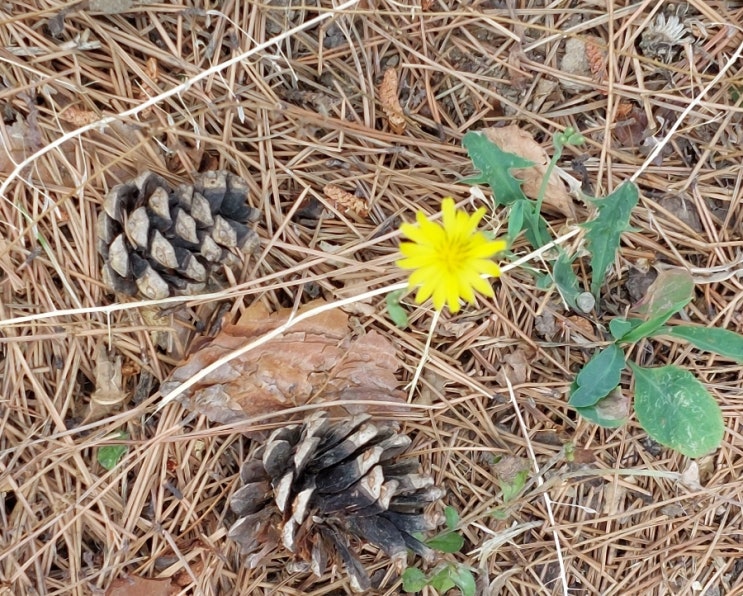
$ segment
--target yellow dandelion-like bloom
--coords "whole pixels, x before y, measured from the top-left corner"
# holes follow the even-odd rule
[[[421,211],[416,214],[417,224],[402,224],[400,230],[411,242],[402,242],[399,248],[404,258],[396,262],[400,268],[413,270],[409,278],[409,287],[420,286],[414,301],[420,304],[432,296],[434,308],[440,311],[446,303],[452,313],[459,312],[461,299],[473,304],[476,291],[488,297],[495,297],[492,287],[482,276],[500,276],[500,267],[490,259],[497,253],[504,250],[508,244],[502,240],[491,240],[476,228],[486,212],[485,208],[480,208],[472,215],[456,208],[453,198],[445,198],[442,203],[442,223],[430,222]]]

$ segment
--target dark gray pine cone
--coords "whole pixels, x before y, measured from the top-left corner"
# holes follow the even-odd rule
[[[363,414],[335,423],[331,422],[323,412],[317,412],[306,419],[303,424],[280,428],[243,464],[240,474],[242,486],[232,497],[230,505],[239,518],[230,528],[229,536],[240,545],[242,554],[249,555],[250,566],[257,566],[264,557],[284,548],[291,554],[290,571],[311,571],[320,578],[330,561],[341,560],[349,576],[351,588],[356,592],[370,589],[369,577],[354,550],[361,544],[370,543],[386,553],[400,572],[407,566],[408,549],[430,561],[434,552],[412,535],[433,530],[437,525],[431,516],[424,515],[424,508],[444,496],[444,491],[434,486],[432,477],[418,474],[420,464],[417,458],[399,458],[411,444],[409,436],[398,434],[398,426],[391,422],[372,422],[369,415]]]
[[[216,276],[221,266],[236,267],[241,262],[231,250],[253,252],[259,245],[258,235],[246,224],[259,220],[260,211],[247,206],[248,186],[244,179],[224,171],[209,171],[201,175],[194,185],[181,185],[174,190],[162,177],[146,171],[130,182],[113,187],[106,197],[97,223],[98,249],[104,261],[102,274],[104,283],[114,291],[134,296],[138,294],[151,299],[161,299],[172,295],[197,294],[216,282]]]

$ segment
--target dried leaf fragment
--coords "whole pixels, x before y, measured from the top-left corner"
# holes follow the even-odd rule
[[[107,349],[105,340],[101,339],[96,347],[95,356],[95,389],[91,396],[92,402],[98,405],[109,407],[118,404],[124,400],[126,396],[123,386],[122,375],[122,357],[118,355],[114,357]]]
[[[405,130],[406,124],[402,107],[399,101],[398,92],[398,77],[396,68],[389,68],[384,74],[379,90],[381,106],[387,118],[393,133],[400,134]]]
[[[359,337],[351,337],[347,315],[338,308],[317,315],[294,326],[281,335],[266,342],[220,366],[179,397],[185,407],[218,422],[229,423],[306,404],[346,399],[388,401],[397,409],[404,399],[395,374],[400,365],[392,345],[379,334],[373,331]],[[161,394],[165,395],[209,365],[252,342],[284,323],[292,314],[292,308],[271,313],[263,306],[257,304],[248,309],[237,325],[226,325],[215,338],[203,342],[184,364],[175,369],[161,388]],[[368,409],[355,403],[344,408],[346,412],[354,413]],[[317,305],[311,302],[299,312]]]
[[[128,575],[127,577],[114,580],[106,592],[106,596],[139,596],[146,594],[149,596],[169,596],[178,593],[178,587],[173,585],[170,579],[151,579],[133,575]]]
[[[332,202],[334,207],[345,214],[352,212],[364,218],[368,217],[369,213],[368,203],[365,199],[354,195],[333,184],[328,184],[323,189],[325,196]]]

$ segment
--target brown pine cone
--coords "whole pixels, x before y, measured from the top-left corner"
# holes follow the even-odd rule
[[[113,187],[106,197],[97,223],[98,250],[104,261],[102,276],[105,284],[114,291],[134,296],[138,294],[151,299],[160,299],[173,295],[196,294],[205,290],[208,284],[218,286],[217,274],[221,266],[235,267],[241,262],[230,250],[251,252],[259,246],[258,236],[247,224],[258,220],[260,212],[247,205],[248,188],[244,179],[224,171],[211,171],[203,173],[194,185],[182,185],[173,190],[162,177],[146,171],[130,182]]]
[[[230,505],[239,518],[230,528],[229,537],[240,544],[242,553],[250,556],[250,565],[257,566],[266,555],[285,548],[293,561],[289,568],[293,571],[311,571],[320,578],[331,560],[340,559],[347,571],[352,589],[357,592],[370,589],[369,577],[354,550],[359,544],[370,543],[385,552],[400,571],[406,567],[408,549],[428,560],[433,559],[433,552],[412,534],[433,530],[437,523],[423,514],[425,508],[442,497],[445,491],[434,486],[432,478],[418,473],[418,458],[397,459],[409,448],[412,439],[399,433],[397,425],[391,422],[371,422],[369,414],[359,415],[333,424],[323,412],[315,412],[301,425],[292,425],[278,429],[243,465],[240,474],[242,486],[232,497]]]

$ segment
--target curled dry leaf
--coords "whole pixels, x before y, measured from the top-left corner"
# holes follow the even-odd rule
[[[516,124],[504,127],[486,129],[485,133],[490,140],[498,145],[503,151],[515,154],[534,163],[532,167],[515,170],[511,173],[524,182],[522,187],[525,194],[532,199],[537,198],[549,161],[549,157],[547,153],[532,137],[529,133],[521,129]],[[566,217],[572,218],[576,217],[572,198],[555,170],[550,176],[543,204],[550,206]]]
[[[517,348],[514,352],[507,354],[503,359],[503,366],[496,375],[496,379],[504,386],[506,385],[505,379],[507,378],[512,385],[519,385],[528,381],[530,376],[531,364],[534,360],[536,356],[533,352],[527,354],[527,351],[522,348]]]
[[[643,141],[648,124],[647,117],[643,109],[633,103],[624,102],[619,104],[617,111],[617,117],[615,122],[613,131],[615,137],[621,146],[629,148],[638,146]]]
[[[317,315],[296,325],[283,334],[220,366],[179,397],[185,407],[218,422],[229,423],[306,404],[342,400],[372,400],[391,402],[388,410],[399,409],[405,395],[397,389],[399,383],[395,374],[400,365],[392,345],[381,335],[373,331],[358,337],[351,337],[347,315],[338,308]],[[164,396],[211,364],[261,337],[287,321],[293,310],[287,308],[273,314],[261,305],[255,304],[247,311],[236,325],[226,325],[213,340],[205,340],[183,365],[177,367],[160,389]],[[369,409],[381,410],[379,403],[369,408],[356,404],[350,404],[344,407],[346,412],[355,413]],[[310,303],[301,310],[312,308],[319,303]]]
[[[122,373],[122,357],[118,355],[114,357],[107,349],[105,339],[100,339],[96,347],[95,356],[95,389],[91,396],[92,402],[97,405],[106,407],[110,407],[120,403],[125,399],[126,394],[123,388]]]
[[[384,74],[383,78],[379,91],[381,105],[384,112],[387,117],[390,127],[395,134],[400,134],[405,130],[406,124],[402,107],[400,104],[398,96],[398,76],[395,68],[390,68]]]
[[[333,184],[328,184],[323,189],[325,196],[332,202],[334,207],[345,214],[352,212],[364,218],[368,217],[369,213],[368,203],[365,199],[354,195]]]

